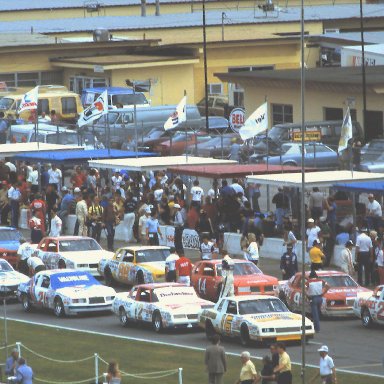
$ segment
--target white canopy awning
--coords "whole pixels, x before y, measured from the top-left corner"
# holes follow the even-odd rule
[[[90,167],[108,169],[124,169],[126,170],[143,172],[149,170],[162,170],[172,166],[181,165],[198,165],[229,164],[237,163],[234,161],[199,157],[187,156],[168,156],[166,157],[154,157],[132,158],[115,159],[93,160],[88,161]]]
[[[345,182],[351,183],[352,182],[377,181],[384,180],[384,173],[373,173],[354,171],[340,170],[342,171],[305,172],[305,182],[306,188],[321,187],[328,187],[336,183]],[[264,175],[251,175],[247,176],[247,183],[256,183],[264,185],[292,187],[301,189],[302,175],[301,173],[268,174]]]
[[[66,145],[55,144],[41,143],[32,142],[28,143],[20,143],[0,144],[0,157],[10,157],[24,153],[33,152],[51,151],[74,150],[83,150],[83,147]]]

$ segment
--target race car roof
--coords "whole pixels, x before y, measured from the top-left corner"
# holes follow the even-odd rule
[[[237,302],[253,300],[272,299],[279,299],[275,296],[269,295],[264,295],[252,294],[250,295],[245,295],[235,296],[225,297],[225,299],[226,299]]]
[[[135,286],[135,288],[139,288],[154,289],[158,288],[175,287],[185,287],[188,285],[177,283],[170,283],[164,282],[166,283],[153,283],[143,284]]]
[[[159,249],[164,250],[168,250],[171,248],[167,246],[146,246],[134,245],[132,246],[125,246],[118,249],[122,249],[131,250],[137,251],[144,250],[155,250]]]

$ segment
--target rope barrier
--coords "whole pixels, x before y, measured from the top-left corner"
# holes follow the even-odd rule
[[[16,347],[16,344],[10,344],[12,345],[8,345],[6,346],[0,347],[0,351],[1,350],[9,348]]]
[[[95,377],[92,377],[84,380],[76,381],[58,382],[60,381],[51,381],[42,379],[35,376],[34,375],[33,380],[36,381],[49,384],[78,384],[94,382],[95,381]],[[101,375],[97,377],[100,379],[104,376],[103,375]]]
[[[122,373],[122,376],[130,377],[140,379],[144,379],[151,380],[165,377],[170,376],[176,374],[178,374],[178,370],[174,370],[170,371],[162,371],[164,372],[168,372],[161,375],[151,376],[150,376],[147,374],[129,374],[124,372],[120,372]]]

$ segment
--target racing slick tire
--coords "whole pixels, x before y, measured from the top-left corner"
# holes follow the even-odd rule
[[[105,283],[107,286],[112,287],[114,286],[115,282],[113,278],[111,270],[108,268],[106,268],[104,273],[104,277]]]
[[[136,275],[136,285],[143,284],[144,284],[144,275],[142,271],[138,271]]]
[[[30,312],[32,308],[31,302],[30,301],[27,295],[25,293],[21,295],[21,301],[23,309],[26,312]]]
[[[58,296],[54,301],[54,307],[53,309],[55,316],[60,317],[64,317],[65,315],[65,311],[64,306],[62,301]]]
[[[205,324],[205,329],[206,337],[208,340],[212,340],[213,336],[217,333],[216,332],[211,321],[209,320],[207,320]]]
[[[363,307],[361,316],[362,324],[365,328],[371,328],[373,325],[373,320],[368,308],[364,308]]]
[[[67,268],[66,264],[64,260],[60,259],[58,263],[58,269],[65,269]]]
[[[248,326],[246,324],[242,324],[241,326],[240,333],[240,341],[242,346],[248,346],[250,343],[250,339]]]
[[[162,332],[163,328],[162,319],[161,315],[159,311],[155,311],[152,317],[152,327],[155,332],[158,333]]]
[[[126,310],[122,307],[120,307],[119,312],[119,319],[122,326],[127,327],[129,325],[129,321],[128,316]]]

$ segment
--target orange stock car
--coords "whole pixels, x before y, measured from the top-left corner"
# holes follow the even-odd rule
[[[272,276],[266,275],[253,263],[246,260],[236,259],[232,259],[234,264],[234,285],[235,295],[263,294],[270,295],[277,295],[278,279]],[[222,259],[203,260],[196,263],[192,271],[191,280],[191,284],[195,289],[199,296],[208,300],[217,301],[222,287]]]
[[[353,308],[354,302],[357,297],[365,297],[371,295],[372,291],[360,286],[346,273],[338,271],[317,271],[317,274],[320,279],[327,283],[330,288],[323,297],[323,302],[321,308],[321,314],[325,316],[334,317],[344,317],[353,316]],[[279,296],[287,305],[291,311],[301,311],[302,299],[301,287],[302,273],[297,273],[289,280],[280,282],[279,289]],[[311,312],[309,300],[306,297],[305,302],[306,314]],[[305,279],[307,280],[310,272],[306,272]]]

